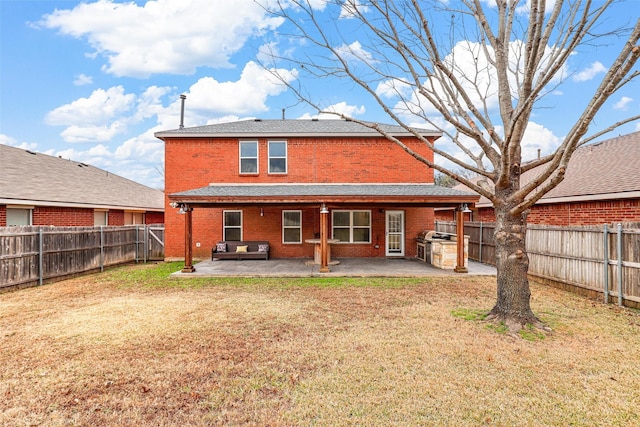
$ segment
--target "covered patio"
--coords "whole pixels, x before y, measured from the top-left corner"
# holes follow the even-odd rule
[[[214,273],[216,269],[205,263],[193,266],[193,211],[200,211],[232,209],[247,215],[240,222],[249,224],[247,234],[271,241],[271,250],[281,251],[264,265],[252,265],[253,272],[277,270],[276,261],[291,264],[280,272],[295,271],[295,275],[308,275],[316,272],[326,274],[333,272],[343,276],[349,271],[358,271],[354,263],[358,262],[364,272],[376,265],[383,266],[398,265],[404,260],[411,260],[413,248],[404,249],[415,241],[415,235],[429,226],[429,221],[419,222],[416,215],[409,226],[404,213],[421,208],[452,207],[456,209],[459,228],[455,237],[457,249],[456,273],[468,273],[464,254],[463,213],[479,199],[478,195],[428,184],[407,183],[397,184],[370,183],[366,184],[225,184],[213,183],[208,186],[168,195],[172,206],[184,214],[184,235],[185,267],[181,273],[194,274],[201,268]],[[336,230],[331,230],[331,212],[337,212],[351,215],[354,210],[365,214],[365,223],[358,231],[364,232],[361,241],[350,237],[345,240],[335,239]],[[299,210],[301,219],[305,214],[307,219],[299,221],[298,245],[296,254],[291,252],[292,245],[280,240],[279,213],[285,210]],[[343,251],[342,258],[363,257],[342,267],[330,265],[329,245],[337,242],[336,249],[344,249],[348,244],[353,250],[351,254]],[[304,244],[316,243],[316,262],[319,266],[307,266],[302,258],[306,255]],[[415,273],[409,272],[404,274],[424,274],[424,269],[431,267],[422,263]],[[352,231],[358,227],[349,222],[347,232]],[[210,232],[211,228],[208,222],[205,231]],[[381,270],[376,275],[387,275]],[[413,234],[407,234],[407,229],[411,229]],[[270,232],[271,239],[264,238]],[[245,240],[240,237],[232,240]]]
[[[308,259],[297,259],[285,258],[283,259],[234,261],[230,260],[205,260],[195,264],[195,271],[189,272],[178,271],[170,276],[180,278],[224,277],[420,277],[443,276],[460,276],[452,270],[440,269],[414,258],[383,259],[375,258],[339,258],[339,264],[331,266],[331,272],[320,272],[321,266],[310,263]],[[468,261],[468,275],[489,276],[496,274],[495,267],[472,261]]]

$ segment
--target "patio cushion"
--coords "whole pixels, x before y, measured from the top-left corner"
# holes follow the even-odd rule
[[[268,252],[269,250],[269,245],[267,244],[259,244],[258,247],[258,252]]]
[[[226,252],[227,250],[227,244],[225,243],[217,243],[216,246],[216,251],[219,252]]]
[[[248,245],[240,245],[236,247],[236,253],[247,253],[248,247]]]

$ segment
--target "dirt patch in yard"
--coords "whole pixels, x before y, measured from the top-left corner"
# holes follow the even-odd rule
[[[553,289],[534,285],[532,305],[537,315],[555,330],[550,334],[515,339],[478,320],[467,320],[459,314],[488,312],[494,301],[495,279],[466,277],[423,279],[253,279],[177,281],[163,277],[141,280],[137,272],[161,266],[135,266],[0,296],[0,425],[116,425],[157,426],[190,425],[570,425],[639,425],[640,380],[640,315],[635,311],[605,305]]]

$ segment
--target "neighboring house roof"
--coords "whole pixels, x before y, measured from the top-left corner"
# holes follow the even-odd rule
[[[15,204],[43,206],[62,206],[109,209],[164,211],[164,193],[98,168],[82,163],[18,148],[0,144],[0,204]]]
[[[318,203],[323,202],[330,203],[335,202],[368,203],[375,202],[419,204],[426,206],[437,206],[476,202],[479,198],[475,194],[454,189],[427,184],[404,183],[394,184],[363,183],[359,184],[346,183],[342,184],[219,184],[214,183],[209,186],[168,195],[171,200],[189,203],[271,203]]]
[[[536,203],[543,204],[629,198],[640,198],[640,131],[596,143],[583,146],[575,151],[568,165],[564,180]],[[528,182],[535,177],[536,169],[525,173],[522,178],[523,182]],[[476,207],[484,207],[492,205],[488,199],[482,197]],[[470,190],[465,186],[461,184],[453,187],[460,190]]]
[[[373,129],[350,120],[270,120],[254,119],[195,127],[163,131],[155,133],[157,138],[176,137],[298,137],[338,137],[342,136],[361,137],[381,137],[380,133]],[[372,126],[378,126],[386,132],[394,136],[414,136],[401,126],[371,123]],[[423,136],[439,137],[443,134],[437,131],[413,128]]]

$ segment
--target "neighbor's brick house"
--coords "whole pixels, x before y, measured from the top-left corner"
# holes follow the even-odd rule
[[[527,223],[534,224],[563,226],[576,225],[598,225],[609,223],[640,222],[640,131],[581,147],[576,150],[569,163],[564,180],[530,209]],[[481,197],[472,214],[466,216],[465,220],[488,222],[495,222],[494,210],[488,199]],[[436,219],[442,221],[453,221],[455,213],[448,209],[437,209]],[[528,182],[533,176],[535,169],[523,175],[523,181]],[[464,185],[454,187],[461,190],[469,190]]]
[[[156,224],[164,222],[164,193],[87,164],[0,144],[0,226],[22,225],[85,226],[105,225],[116,226],[135,224]]]
[[[191,218],[193,257],[208,258],[215,243],[222,240],[268,240],[272,257],[313,257],[314,246],[305,241],[319,236],[320,210],[323,203],[329,210],[329,238],[340,239],[331,249],[333,257],[362,257],[415,256],[415,239],[419,232],[434,227],[433,207],[474,203],[479,197],[469,193],[433,185],[433,171],[369,127],[347,120],[261,120],[257,119],[159,132],[155,135],[165,142],[166,241],[165,254],[167,258],[181,258],[185,253],[185,218]],[[433,153],[427,145],[399,126],[379,125],[413,150],[428,159],[433,159]],[[189,215],[180,215],[169,205],[173,202],[192,209]],[[437,132],[421,130],[422,135],[432,141],[441,136]]]

